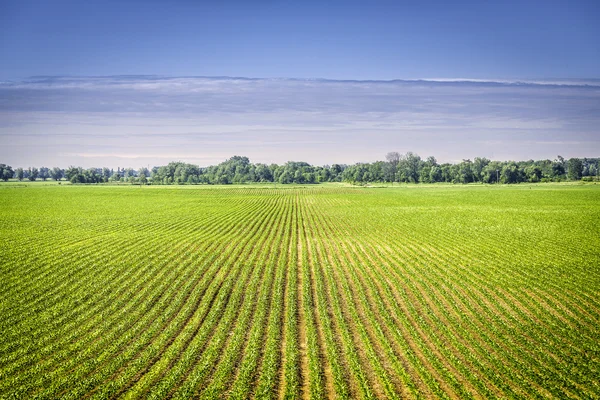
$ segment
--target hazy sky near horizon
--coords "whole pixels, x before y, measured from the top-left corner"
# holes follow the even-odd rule
[[[349,163],[382,159],[387,151],[414,151],[423,156],[434,155],[443,162],[478,156],[499,159],[553,158],[557,156],[598,156],[600,151],[600,2],[587,0],[515,1],[378,1],[334,0],[328,2],[265,0],[183,1],[137,0],[89,2],[70,0],[0,0],[0,161],[16,166],[153,166],[177,159],[208,166],[238,153],[260,163],[302,160],[317,164],[338,162]],[[267,79],[205,78],[211,76]]]
[[[134,167],[164,165],[170,161],[181,160],[205,166],[218,163],[234,155],[247,155],[253,162],[280,163],[292,160],[318,164],[368,162],[383,159],[388,151],[415,152],[424,157],[433,155],[440,161],[457,161],[478,156],[501,160],[552,159],[558,154],[567,157],[594,157],[600,153],[598,130],[600,126],[600,80],[521,83],[470,81],[339,81],[330,80],[130,77],[48,78],[0,84],[0,160],[13,166],[85,166]]]

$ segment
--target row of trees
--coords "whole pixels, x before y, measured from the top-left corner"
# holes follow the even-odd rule
[[[291,183],[307,183],[336,182],[342,181],[342,173],[347,166],[335,164],[331,166],[313,166],[305,162],[288,162],[284,165],[270,164],[252,164],[247,157],[235,156],[218,165],[201,168],[195,165],[181,162],[172,162],[165,166],[153,168],[150,174],[150,182],[157,184],[223,184],[257,182],[270,182],[286,184]]]
[[[304,162],[288,162],[284,165],[253,163],[246,157],[235,156],[217,165],[202,168],[196,165],[182,162],[172,162],[167,165],[152,168],[128,169],[91,168],[87,169],[72,166],[66,169],[56,168],[18,168],[14,170],[8,165],[0,164],[0,179],[6,181],[12,178],[20,180],[60,180],[65,179],[73,183],[93,183],[122,182],[165,185],[178,184],[220,184],[262,182],[270,182],[286,184],[293,183],[349,182],[357,184],[380,182],[434,183],[438,182],[461,183],[499,183],[541,182],[588,179],[599,179],[599,158],[573,158],[566,160],[559,155],[555,160],[504,161],[492,161],[486,158],[477,158],[456,163],[438,163],[434,156],[424,159],[412,152],[401,154],[397,152],[391,152],[386,155],[386,160],[369,163],[360,163],[348,166],[341,164],[314,166]]]
[[[59,168],[51,168],[42,167],[38,169],[34,167],[26,169],[20,168],[12,169],[12,167],[4,164],[0,164],[0,179],[6,181],[9,179],[14,178],[20,181],[26,179],[32,181],[39,179],[46,181],[48,179],[61,180],[64,176],[64,170]]]
[[[386,161],[379,161],[374,163],[356,164],[344,169],[343,180],[356,183],[379,182],[388,182],[433,183],[437,182],[460,183],[498,183],[543,182],[587,179],[598,176],[599,171],[598,167],[599,159],[580,158],[573,158],[566,160],[559,155],[556,160],[520,161],[492,161],[486,158],[477,157],[473,160],[465,160],[454,164],[448,163],[438,164],[435,157],[429,157],[425,160],[416,154],[409,152],[404,155],[395,152],[387,153]]]

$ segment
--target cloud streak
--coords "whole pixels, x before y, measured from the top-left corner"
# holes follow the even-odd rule
[[[86,166],[120,166],[144,160],[144,164],[164,164],[166,159],[179,159],[198,163],[218,161],[235,154],[243,154],[258,162],[284,162],[288,160],[303,160],[317,164],[381,160],[387,151],[415,151],[423,156],[434,155],[442,161],[483,156],[496,159],[554,158],[558,152],[564,156],[597,156],[600,151],[600,80],[507,81],[449,80],[445,79],[376,81],[186,77],[119,76],[115,77],[35,77],[24,82],[0,82],[0,161],[16,166],[65,166],[71,164]]]

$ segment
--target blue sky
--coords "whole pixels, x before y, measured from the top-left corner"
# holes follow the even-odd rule
[[[357,1],[353,0],[313,1],[240,0],[208,1],[108,0],[87,2],[58,0],[54,1],[0,1],[0,79],[18,79],[36,75],[110,75],[133,74],[270,77],[357,79],[474,78],[484,79],[567,78],[600,78],[600,1],[480,1]]]
[[[207,165],[240,153],[260,162],[283,162],[292,159],[318,163],[374,161],[389,151],[414,151],[448,162],[478,156],[500,159],[553,158],[557,156],[598,156],[600,132],[600,1],[480,1],[458,2],[434,1],[411,2],[395,1],[191,1],[0,1],[0,161],[18,166],[37,165],[127,166],[156,165],[176,159]],[[297,78],[252,80],[201,78],[202,77]]]

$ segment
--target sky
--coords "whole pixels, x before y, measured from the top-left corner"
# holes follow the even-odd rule
[[[497,159],[516,159],[599,156],[600,143],[600,1],[325,1],[130,1],[0,1],[0,161],[16,166],[153,166],[177,159],[208,166],[239,153],[256,162],[306,161],[317,164],[366,162],[382,159],[387,151],[412,151],[447,162],[480,156]]]

